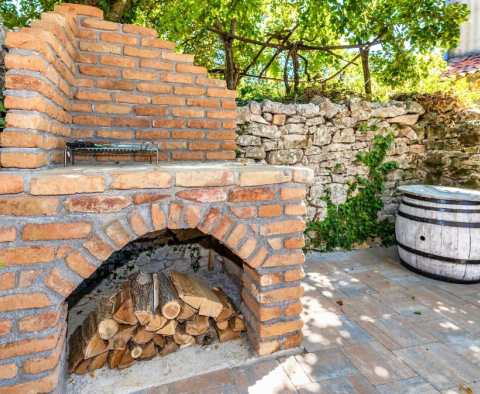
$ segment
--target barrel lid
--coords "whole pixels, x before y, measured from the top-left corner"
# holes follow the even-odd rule
[[[436,186],[424,185],[407,185],[398,187],[398,190],[409,194],[431,198],[446,200],[461,201],[476,201],[480,202],[480,191],[469,189],[458,188],[452,187]]]

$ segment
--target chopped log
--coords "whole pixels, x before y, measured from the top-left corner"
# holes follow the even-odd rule
[[[228,327],[229,321],[227,320],[228,321],[216,322],[215,323],[216,327],[222,330],[224,330]]]
[[[107,340],[111,339],[115,335],[118,330],[119,325],[113,318],[113,311],[114,303],[110,296],[103,296],[96,305],[95,311],[96,315],[97,329],[98,334],[102,339]]]
[[[85,375],[89,366],[92,361],[92,359],[88,359],[84,360],[77,365],[73,372],[74,373],[78,375]]]
[[[131,291],[129,282],[125,282],[121,287],[119,291],[111,298],[114,302],[113,317],[114,320],[121,324],[134,325],[138,324],[137,318],[135,317],[131,295]]]
[[[209,323],[207,330],[203,333],[197,336],[196,339],[197,344],[201,345],[202,346],[206,346],[210,345],[214,342],[217,337],[217,335],[213,327],[212,326],[210,320]]]
[[[99,336],[97,332],[96,316],[94,310],[87,315],[87,317],[82,324],[83,337],[85,345],[84,358],[87,359],[97,356],[103,353],[107,352],[107,348],[106,344]]]
[[[177,351],[177,345],[175,341],[172,337],[166,337],[165,340],[165,344],[164,348],[160,350],[159,355],[163,357],[169,354],[173,353]]]
[[[172,336],[175,334],[176,328],[178,324],[176,320],[169,320],[166,325],[156,332],[156,334],[167,336]]]
[[[218,338],[221,343],[226,341],[239,338],[241,335],[241,333],[237,331],[234,331],[229,324],[227,328],[223,330],[218,328],[218,327],[215,328],[217,333]]]
[[[128,348],[129,347],[126,347],[123,352],[123,354],[117,366],[117,368],[120,370],[129,367],[134,364],[135,360],[131,357],[131,353]]]
[[[182,300],[179,300],[179,301],[181,305],[181,310],[178,316],[177,315],[177,320],[182,321],[184,321],[192,319],[197,314],[197,310],[186,303]]]
[[[175,342],[179,345],[183,345],[189,342],[190,342],[193,337],[190,335],[186,333],[185,328],[183,325],[178,325],[175,332],[174,337]]]
[[[84,343],[82,325],[79,325],[75,330],[70,337],[68,343],[69,352],[68,357],[68,369],[69,373],[73,373],[78,365],[84,360]]]
[[[130,354],[133,359],[135,359],[139,358],[143,350],[143,346],[146,346],[144,345],[137,345],[131,342],[129,342]]]
[[[238,332],[242,332],[247,330],[247,327],[243,319],[238,316],[234,316],[231,320],[230,318],[229,324],[234,331]]]
[[[141,325],[146,324],[153,317],[156,306],[154,283],[152,275],[139,270],[138,272],[131,274],[128,278],[130,285],[133,308],[136,318]]]
[[[188,274],[179,272],[172,270],[171,273],[171,279],[181,299],[194,308],[199,310],[199,314],[204,316],[217,317],[222,310],[223,306],[216,295],[206,284],[194,277]]]
[[[89,371],[91,372],[97,369],[103,368],[107,362],[107,361],[109,354],[108,352],[107,352],[93,358],[93,359],[89,366]]]
[[[230,299],[222,289],[218,287],[213,287],[212,291],[213,290],[222,304],[222,310],[219,315],[215,318],[215,321],[219,322],[223,322],[229,320],[234,314],[234,308],[232,304]]]
[[[107,350],[122,350],[126,345],[130,339],[134,331],[139,325],[132,326],[128,325],[120,325],[118,330],[114,337],[110,339],[107,346]]]
[[[145,344],[152,340],[155,334],[154,332],[148,332],[144,326],[139,325],[134,331],[131,336],[131,340],[133,343],[138,345]]]
[[[159,308],[161,312],[164,317],[170,320],[175,319],[179,314],[181,310],[181,305],[179,301],[177,296],[176,291],[171,282],[164,273],[159,273],[157,277],[158,277],[158,298]]]
[[[196,346],[196,341],[194,337],[190,337],[192,338],[187,342],[179,346],[180,350],[184,349],[184,348],[192,346]]]
[[[214,286],[213,289],[217,294],[222,294],[221,297],[226,299],[229,303],[233,310],[235,316],[230,319],[229,323],[234,331],[238,331],[239,332],[248,330],[244,322],[244,318],[242,313],[235,303],[233,301],[220,287]]]
[[[187,334],[192,335],[199,335],[203,333],[208,329],[209,325],[209,318],[206,316],[197,315],[194,319],[186,322],[185,325],[185,330]]]
[[[153,338],[153,342],[161,349],[165,347],[166,343],[165,337],[164,337],[161,335],[155,335]]]
[[[126,345],[123,349],[114,351],[109,353],[108,365],[110,369],[116,369],[118,365],[123,357],[123,356],[125,352],[129,352],[129,348]]]
[[[145,324],[144,325],[147,331],[156,331],[162,328],[168,321],[166,318],[157,313],[149,319],[149,321]]]
[[[143,346],[142,352],[139,358],[140,359],[144,360],[148,360],[156,356],[157,354],[155,347],[155,343],[152,341]]]

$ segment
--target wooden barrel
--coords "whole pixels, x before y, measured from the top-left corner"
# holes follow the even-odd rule
[[[396,236],[401,264],[422,275],[436,279],[456,283],[480,283],[480,192],[473,190],[436,186],[414,185],[398,187],[404,194],[396,220]]]

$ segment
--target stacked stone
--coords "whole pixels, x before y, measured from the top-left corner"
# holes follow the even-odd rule
[[[266,100],[262,103],[253,102],[237,109],[237,145],[241,153],[240,161],[266,163],[274,165],[302,165],[313,169],[315,173],[314,181],[307,194],[308,205],[307,210],[307,220],[318,220],[325,216],[326,203],[322,199],[327,188],[331,191],[332,201],[337,205],[345,201],[347,188],[345,181],[353,181],[355,175],[365,175],[369,172],[366,167],[358,164],[355,159],[358,152],[371,149],[376,133],[392,132],[395,136],[395,141],[389,154],[389,159],[400,163],[400,170],[393,173],[387,183],[384,197],[385,209],[382,213],[381,217],[392,217],[398,206],[398,198],[395,194],[395,189],[399,184],[416,183],[421,175],[415,170],[417,159],[425,150],[416,132],[418,119],[425,111],[418,103],[410,102],[368,103],[355,98],[339,103],[334,103],[324,97],[317,97],[307,104],[283,104]],[[341,168],[334,170],[330,179],[330,169],[341,163]],[[378,131],[369,130],[371,126],[376,126]]]
[[[305,205],[303,201],[307,184],[313,179],[313,171],[305,168],[280,168],[272,166],[215,165],[206,163],[201,166],[164,165],[160,168],[119,170],[111,167],[95,168],[81,172],[39,171],[8,173],[0,176],[0,259],[3,263],[0,275],[0,393],[49,393],[56,387],[65,362],[65,321],[64,300],[85,278],[90,277],[111,254],[140,237],[167,229],[197,229],[221,242],[243,261],[243,302],[241,308],[248,327],[248,335],[259,353],[264,354],[299,346],[302,339],[301,301],[304,256],[302,252]]]
[[[5,71],[4,59],[7,52],[7,48],[4,45],[5,40],[7,32],[8,31],[6,27],[2,25],[2,20],[0,17],[0,90],[4,85],[4,77],[6,70]]]

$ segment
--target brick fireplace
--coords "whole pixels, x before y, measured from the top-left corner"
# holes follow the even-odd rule
[[[0,214],[0,333],[0,394],[61,392],[65,376],[66,297],[116,251],[138,238],[163,229],[197,229],[221,242],[243,261],[243,287],[241,308],[248,326],[248,337],[260,355],[300,346],[302,338],[301,302],[302,288],[303,239],[306,184],[312,181],[313,171],[300,167],[247,165],[223,161],[235,158],[235,93],[225,89],[223,82],[206,78],[206,70],[192,65],[192,56],[172,52],[174,44],[156,39],[156,31],[146,28],[103,21],[101,11],[92,7],[64,4],[32,23],[31,28],[7,35],[6,86],[7,128],[1,133]],[[84,157],[81,165],[60,167],[66,141],[76,138],[97,141],[153,141],[159,143],[164,163],[158,166],[141,163],[144,158],[127,155],[100,158]]]

